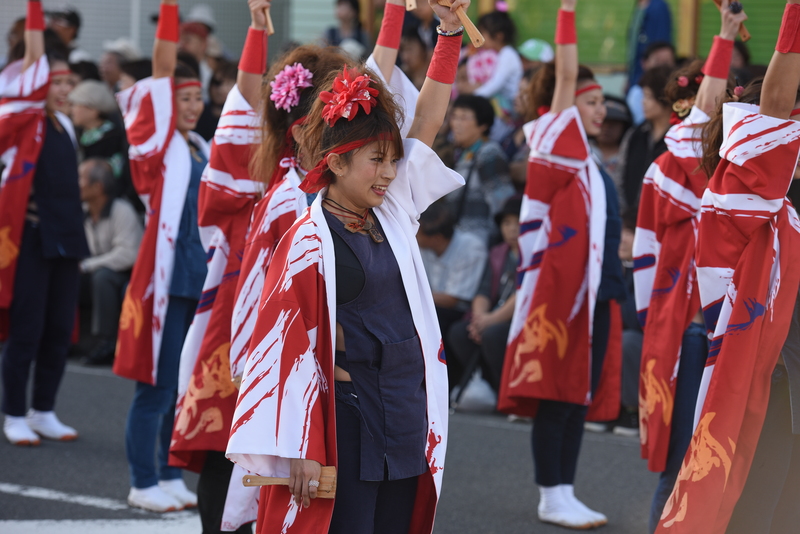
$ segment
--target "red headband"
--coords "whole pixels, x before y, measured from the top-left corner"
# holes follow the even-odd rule
[[[797,115],[800,115],[800,108],[796,108],[798,109],[793,109],[790,114],[790,117]]]
[[[50,77],[51,79],[56,76],[68,76],[72,74],[72,70],[65,69],[63,70],[50,71]]]
[[[202,88],[202,86],[201,82],[195,80],[191,80],[178,84],[175,85],[174,90],[177,91],[177,90],[189,87],[198,87]]]
[[[294,143],[294,138],[292,132],[293,127],[305,124],[306,120],[306,116],[304,116],[293,122],[286,131],[284,147],[279,157],[278,162],[267,186],[267,191],[271,190],[274,185],[281,181],[291,167],[297,166],[297,162],[295,158]],[[289,158],[289,165],[284,166],[280,164]]]
[[[310,195],[317,192],[330,183],[329,178],[325,176],[329,168],[327,160],[328,156],[334,154],[341,155],[364,147],[372,142],[392,139],[388,134],[382,134],[377,136],[356,141],[342,145],[328,152],[316,166],[316,167],[307,174],[299,188]]]
[[[602,86],[596,83],[587,86],[581,89],[575,91],[575,97],[576,97],[584,93],[597,89],[602,90]]]

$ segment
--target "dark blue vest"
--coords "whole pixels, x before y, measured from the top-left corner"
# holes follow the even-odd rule
[[[427,427],[427,405],[425,383],[425,369],[420,340],[417,335],[398,264],[388,241],[376,244],[369,236],[349,232],[338,219],[323,209],[333,235],[338,270],[348,247],[354,254],[364,274],[362,287],[353,300],[342,302],[337,299],[336,320],[344,330],[346,353],[337,355],[337,363],[350,373],[358,397],[357,406],[361,416],[361,480],[382,481],[387,467],[389,481],[421,475],[428,469],[425,454]],[[337,276],[337,294],[345,281]]]

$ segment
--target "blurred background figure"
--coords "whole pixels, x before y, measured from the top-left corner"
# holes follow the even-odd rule
[[[676,57],[675,50],[672,44],[666,41],[652,43],[644,52],[642,58],[642,68],[646,71],[658,66],[667,66],[674,69],[676,65]],[[643,90],[640,82],[638,81],[634,84],[630,84],[627,96],[627,104],[632,114],[635,125],[639,125],[645,120],[642,102],[643,96]]]
[[[435,14],[428,4],[424,2],[418,2],[415,11],[407,12],[404,24],[404,30],[417,32],[428,50],[431,54],[438,38],[436,27],[438,24],[438,20]]]
[[[530,150],[522,127],[532,119],[527,111],[531,108],[526,103],[529,95],[531,79],[537,69],[530,69],[525,71],[519,85],[519,89],[514,100],[514,113],[515,129],[500,143],[509,161],[509,172],[513,186],[518,193],[522,194],[526,183],[527,166]]]
[[[532,38],[527,40],[517,48],[522,64],[524,72],[537,68],[543,64],[554,60],[554,52],[551,45],[546,41],[539,39]]]
[[[79,168],[79,181],[81,198],[86,210],[84,225],[91,256],[81,261],[81,313],[91,318],[91,347],[82,362],[87,365],[112,365],[114,357],[119,320],[123,298],[133,265],[136,259],[143,232],[142,225],[136,212],[129,202],[117,197],[118,184],[111,165],[102,158],[93,157],[84,161]]]
[[[124,63],[136,60],[140,58],[140,52],[130,40],[124,37],[121,37],[115,40],[104,42],[103,47],[104,51],[100,59],[99,66],[99,70],[101,78],[109,87],[112,91],[117,92],[119,89],[118,85],[120,76],[122,72],[121,68]]]
[[[71,79],[74,86],[85,80],[100,80],[100,72],[97,64],[91,61],[82,60],[68,65],[71,72]]]
[[[222,60],[219,61],[210,81],[209,90],[209,101],[201,116],[195,129],[204,139],[209,140],[213,137],[215,131],[226,99],[228,94],[236,83],[237,69],[237,64]]]
[[[621,206],[625,204],[622,176],[623,164],[621,147],[624,136],[632,126],[632,117],[626,102],[620,98],[609,95],[604,95],[607,112],[599,135],[590,141],[594,152],[600,161],[603,168],[610,176],[615,185]]]
[[[643,66],[642,61],[644,60],[645,52],[653,43],[661,42],[673,43],[672,24],[671,14],[668,4],[663,0],[635,0],[634,9],[629,28],[628,39],[628,87],[631,87],[639,82],[639,79],[647,68]]]
[[[346,53],[355,59],[365,58],[372,48],[371,41],[367,33],[362,27],[361,20],[360,5],[358,0],[335,0],[335,16],[338,22],[336,26],[332,26],[327,29],[323,37],[324,44],[341,47]]]
[[[23,41],[25,25],[25,18],[23,17],[15,20],[11,25],[6,35],[6,40],[8,48],[7,56],[3,61],[3,67],[12,61],[11,55],[21,42]]]
[[[209,94],[209,86],[213,73],[206,59],[206,54],[209,32],[208,26],[201,22],[185,22],[180,25],[180,30],[179,51],[192,56],[196,62],[202,86],[202,95],[205,102],[208,102]]]
[[[432,54],[421,37],[418,31],[411,29],[404,29],[399,51],[399,55],[400,65],[403,71],[417,88],[420,89],[425,79]]]
[[[93,57],[87,52],[79,48],[78,39],[81,27],[81,17],[78,11],[74,7],[66,6],[61,9],[47,12],[49,19],[49,23],[48,27],[56,33],[69,50],[69,55],[68,59],[70,63],[76,63],[80,61],[91,61]]]

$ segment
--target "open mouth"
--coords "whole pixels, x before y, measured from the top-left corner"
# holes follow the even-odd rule
[[[374,193],[380,196],[384,196],[386,193],[388,186],[384,186],[374,185],[371,189]]]

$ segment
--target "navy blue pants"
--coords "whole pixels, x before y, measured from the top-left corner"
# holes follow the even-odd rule
[[[9,336],[2,350],[2,378],[3,384],[2,409],[5,414],[12,416],[25,416],[27,398],[26,391],[31,368],[34,363],[32,408],[39,411],[53,411],[57,393],[64,371],[74,325],[79,293],[79,260],[66,258],[44,259],[39,229],[26,223],[17,262],[14,284],[14,294],[10,310]]]
[[[356,392],[351,382],[335,382],[336,394],[336,422],[338,465],[337,476],[337,491],[329,534],[408,534],[417,491],[418,477],[388,481],[388,468],[383,481],[360,481],[361,421],[357,407],[347,398]]]
[[[575,476],[582,438],[584,424],[588,407],[583,405],[551,400],[541,400],[534,421],[532,433],[532,448],[534,463],[536,485],[549,487],[565,484],[574,484]],[[608,301],[597,301],[595,309],[593,332],[591,379],[591,391],[595,391],[599,383],[601,375],[610,333],[610,306]]]
[[[170,480],[182,477],[182,469],[168,465],[169,450],[172,434],[177,393],[179,365],[183,343],[194,316],[198,300],[171,296],[169,300],[165,321],[158,365],[157,383],[155,386],[141,382],[137,382],[134,396],[128,416],[126,430],[126,450],[129,466],[132,486],[141,489],[156,485],[159,480]],[[156,467],[156,450],[157,454],[158,467]]]
[[[691,323],[685,332],[683,338],[676,388],[665,471],[661,473],[656,491],[652,500],[649,523],[649,532],[655,532],[665,504],[672,491],[693,434],[696,403],[708,351],[707,333],[704,325]]]

